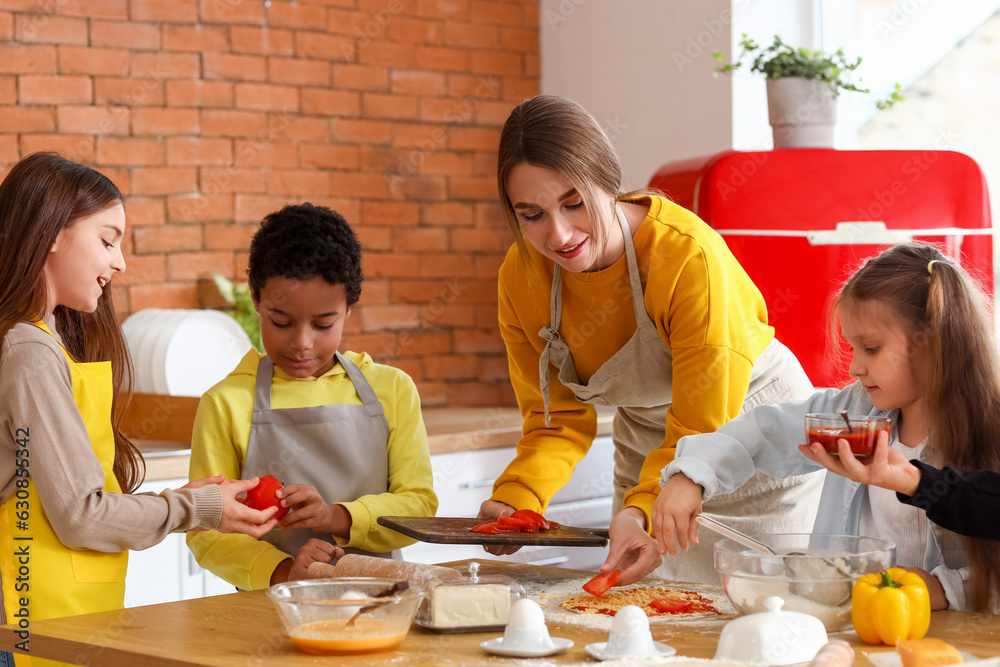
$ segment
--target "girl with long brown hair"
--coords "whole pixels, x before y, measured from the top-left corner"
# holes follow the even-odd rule
[[[123,607],[127,549],[147,549],[171,532],[202,529],[246,532],[258,537],[273,527],[272,510],[262,513],[243,506],[235,497],[255,485],[256,480],[234,481],[210,477],[158,495],[133,493],[144,478],[141,454],[118,429],[116,403],[128,400],[131,371],[127,350],[112,301],[111,280],[126,269],[121,247],[126,223],[123,199],[117,187],[104,175],[53,153],[35,153],[19,161],[0,185],[0,423],[4,437],[0,454],[0,579],[5,623],[24,618],[35,620]],[[30,560],[18,560],[17,546],[30,545]]]
[[[973,281],[961,267],[930,245],[900,244],[867,261],[845,284],[834,305],[834,317],[853,353],[849,371],[858,381],[843,389],[820,392],[802,403],[778,405],[748,413],[713,433],[681,439],[676,460],[664,470],[664,488],[653,514],[665,542],[695,540],[698,532],[694,521],[703,497],[739,485],[751,469],[779,476],[817,469],[817,462],[840,474],[828,476],[813,532],[885,537],[896,542],[896,562],[920,574],[928,584],[933,608],[992,610],[1000,587],[1000,554],[995,543],[983,539],[958,536],[933,526],[919,508],[900,503],[883,476],[889,466],[933,470],[933,466],[950,466],[956,474],[977,470],[1000,472],[1000,364],[987,310]],[[851,455],[846,439],[838,442],[839,463],[823,452],[820,442],[800,445],[805,413],[841,411],[894,418],[892,437],[882,435],[869,468]],[[796,456],[796,446],[806,457]],[[912,493],[917,485],[904,487]],[[931,493],[944,494],[945,487]]]

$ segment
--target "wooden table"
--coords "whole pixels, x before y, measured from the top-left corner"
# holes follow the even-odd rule
[[[288,665],[362,665],[366,667],[445,664],[479,666],[525,665],[524,659],[493,657],[480,649],[479,643],[500,633],[448,635],[432,633],[414,625],[398,651],[352,656],[316,657],[296,651],[284,631],[275,609],[262,590],[31,623],[31,655],[98,667],[257,666]],[[1000,656],[1000,616],[947,611],[934,613],[929,636],[940,637],[979,657]],[[654,624],[653,637],[676,648],[681,656],[713,658],[720,628],[704,624],[677,626]],[[585,644],[606,641],[608,632],[577,626],[549,624],[550,634],[574,640],[574,646],[564,653],[542,659],[539,664],[597,664],[584,651]],[[553,582],[588,576],[586,572],[483,560],[482,573],[501,573],[522,581]],[[870,651],[886,651],[887,647],[867,647],[850,632],[837,634],[856,646],[857,666],[870,665],[865,656]],[[0,628],[0,649],[10,650],[18,640],[13,625]]]

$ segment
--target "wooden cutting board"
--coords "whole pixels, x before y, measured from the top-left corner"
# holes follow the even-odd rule
[[[381,525],[424,542],[447,544],[500,545],[604,547],[608,540],[608,529],[582,528],[566,526],[551,530],[532,533],[524,532],[506,532],[499,534],[487,534],[470,532],[470,528],[486,521],[486,519],[469,518],[437,517],[382,516],[376,521]]]

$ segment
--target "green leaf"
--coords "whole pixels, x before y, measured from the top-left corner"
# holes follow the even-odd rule
[[[213,272],[211,276],[223,299],[235,307],[231,310],[226,312],[236,320],[247,334],[254,348],[264,354],[261,333],[260,318],[254,305],[252,296],[248,283],[235,284],[225,277]]]
[[[740,43],[741,53],[734,62],[715,68],[717,73],[730,73],[747,63],[751,72],[763,74],[766,79],[797,77],[830,83],[836,93],[841,90],[869,94],[871,90],[861,87],[849,79],[850,75],[862,63],[862,58],[848,59],[842,47],[829,54],[803,47],[793,47],[787,44],[777,35],[769,46],[763,49],[744,32]],[[877,102],[878,108],[887,108],[903,99],[898,83],[896,89],[886,100]],[[715,53],[712,59],[724,63],[724,56],[720,53]]]
[[[234,295],[234,287],[232,281],[217,273],[211,273],[210,275],[219,293],[225,301],[231,304],[235,304]]]

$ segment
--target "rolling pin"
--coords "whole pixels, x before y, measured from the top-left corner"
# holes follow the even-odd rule
[[[461,572],[451,568],[354,554],[347,554],[339,559],[335,565],[320,563],[313,563],[308,567],[309,578],[362,577],[373,577],[408,581],[412,583],[426,583],[434,579],[446,581],[462,578]]]
[[[814,659],[809,663],[809,667],[852,667],[855,659],[855,654],[853,648],[845,641],[838,639],[834,639],[820,649]]]

